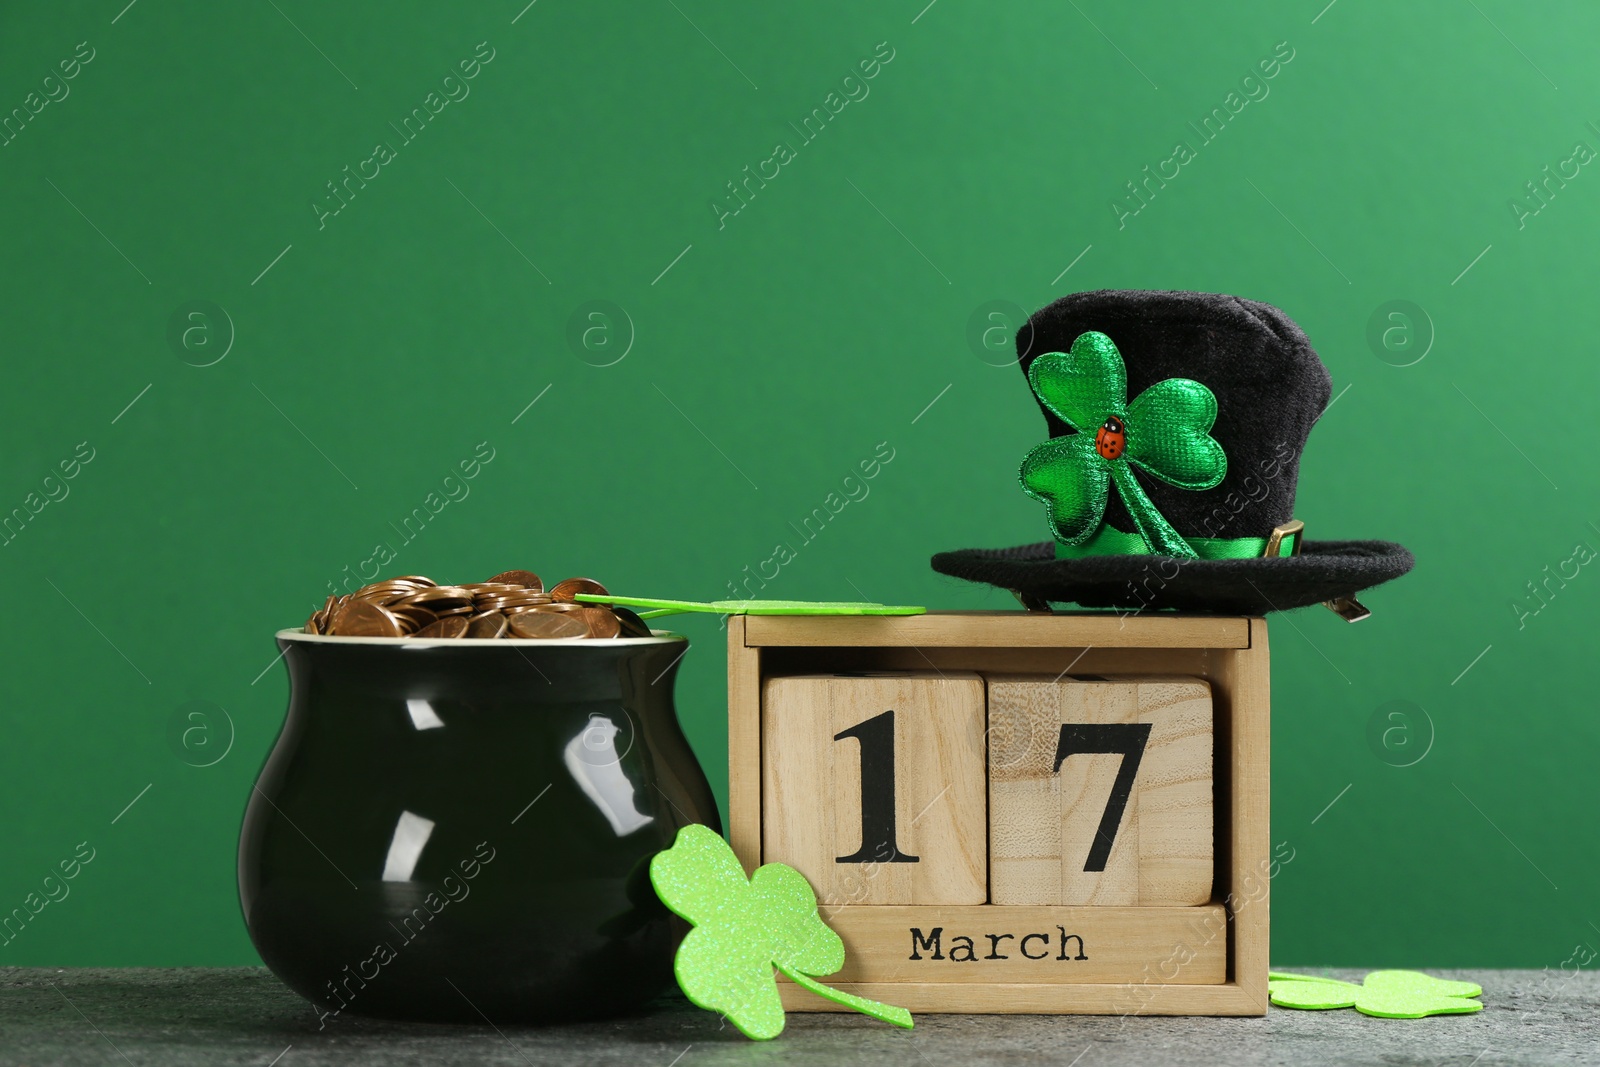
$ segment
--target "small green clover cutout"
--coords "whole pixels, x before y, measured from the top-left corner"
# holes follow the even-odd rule
[[[1022,465],[1019,476],[1025,492],[1047,505],[1052,532],[1067,545],[1082,545],[1101,528],[1109,487],[1113,483],[1148,548],[1154,553],[1195,559],[1196,552],[1151,503],[1133,472],[1132,465],[1172,485],[1191,490],[1212,489],[1224,479],[1228,463],[1221,445],[1209,435],[1217,414],[1217,400],[1209,388],[1193,379],[1171,378],[1154,384],[1128,403],[1125,367],[1120,353],[1108,335],[1092,331],[1079,335],[1069,351],[1041,354],[1028,368],[1029,384],[1041,403],[1075,431],[1032,449]]]
[[[1482,988],[1474,983],[1439,979],[1414,971],[1389,970],[1370,973],[1360,985],[1334,979],[1273,972],[1269,973],[1269,996],[1271,1003],[1280,1007],[1308,1009],[1329,1009],[1353,1007],[1364,1015],[1398,1019],[1414,1019],[1432,1015],[1470,1013],[1482,1010],[1483,1004],[1474,998],[1481,996]]]
[[[912,1017],[906,1010],[831,989],[810,976],[833,974],[844,965],[844,942],[818,918],[815,894],[801,873],[782,863],[764,864],[748,880],[733,851],[721,836],[701,824],[680,828],[673,846],[652,858],[649,877],[665,906],[694,925],[675,954],[674,971],[683,993],[699,1007],[723,1013],[745,1036],[763,1040],[778,1036],[786,1021],[772,968],[812,992],[896,1026],[912,1028]]]

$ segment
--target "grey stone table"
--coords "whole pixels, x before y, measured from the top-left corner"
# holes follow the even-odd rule
[[[1483,985],[1484,1012],[1404,1022],[1369,1018],[1350,1010],[1313,1012],[1272,1009],[1265,1018],[1238,1019],[924,1015],[911,1031],[893,1029],[860,1016],[792,1014],[785,1033],[773,1042],[754,1043],[681,999],[664,1000],[644,1015],[614,1022],[544,1028],[438,1025],[339,1018],[320,1031],[314,1010],[262,969],[0,969],[0,1065],[245,1065],[278,1067],[453,1064],[682,1067],[729,1064],[915,1064],[921,1066],[1049,1063],[1090,1067],[1226,1064],[1420,1064],[1456,1067],[1600,1063],[1600,973],[1549,971],[1436,972]],[[1360,972],[1337,971],[1334,976],[1360,980]]]

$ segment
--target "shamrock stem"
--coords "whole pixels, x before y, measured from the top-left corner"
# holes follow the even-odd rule
[[[781,963],[775,963],[776,968],[792,981],[815,994],[896,1026],[909,1029],[913,1027],[912,1017],[908,1010],[833,989],[804,974],[790,968]]]
[[[1165,519],[1147,497],[1129,464],[1124,461],[1107,464],[1120,496],[1134,522],[1139,533],[1152,553],[1182,558],[1198,558],[1197,553]]]

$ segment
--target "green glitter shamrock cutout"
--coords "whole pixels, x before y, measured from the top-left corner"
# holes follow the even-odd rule
[[[650,877],[658,895],[668,908],[694,925],[676,952],[674,971],[683,993],[699,1007],[723,1013],[746,1036],[757,1039],[775,1038],[784,1028],[785,1017],[772,968],[814,993],[897,1026],[912,1028],[912,1016],[904,1009],[837,991],[815,981],[810,975],[830,975],[844,965],[844,946],[839,936],[819,919],[813,889],[796,869],[780,863],[763,864],[748,880],[734,853],[722,837],[701,824],[681,827],[672,848],[658,853],[650,863]]]
[[[1308,1009],[1331,1009],[1353,1007],[1364,1015],[1397,1019],[1414,1019],[1432,1015],[1471,1013],[1482,1010],[1484,1004],[1474,999],[1482,994],[1482,988],[1474,983],[1439,979],[1414,971],[1389,970],[1369,973],[1361,985],[1334,979],[1274,972],[1269,972],[1269,997],[1272,1004],[1282,1007]]]
[[[1068,353],[1044,353],[1029,366],[1029,384],[1042,403],[1076,432],[1056,438],[1031,450],[1018,474],[1025,492],[1047,504],[1051,529],[1059,541],[1072,546],[1085,543],[1101,528],[1109,485],[1113,483],[1150,552],[1194,559],[1197,554],[1150,502],[1131,467],[1190,491],[1214,488],[1225,478],[1227,462],[1222,446],[1209,435],[1217,414],[1217,399],[1207,386],[1187,378],[1171,378],[1154,384],[1128,404],[1126,374],[1121,354],[1107,335],[1092,331],[1079,335]]]

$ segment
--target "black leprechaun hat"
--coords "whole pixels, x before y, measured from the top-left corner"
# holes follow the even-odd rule
[[[940,573],[1010,589],[1031,610],[1047,609],[1052,601],[1124,609],[1170,609],[1252,615],[1324,603],[1352,621],[1366,616],[1355,594],[1405,574],[1415,562],[1405,547],[1387,541],[1309,541],[1293,513],[1299,460],[1311,429],[1330,401],[1330,375],[1297,325],[1274,306],[1230,296],[1184,292],[1106,290],[1068,295],[1035,313],[1017,335],[1018,362],[1044,413],[1051,440],[1030,451],[1018,472],[1023,491],[1044,504],[1052,540],[1010,548],[958,550],[934,555],[931,565]]]

